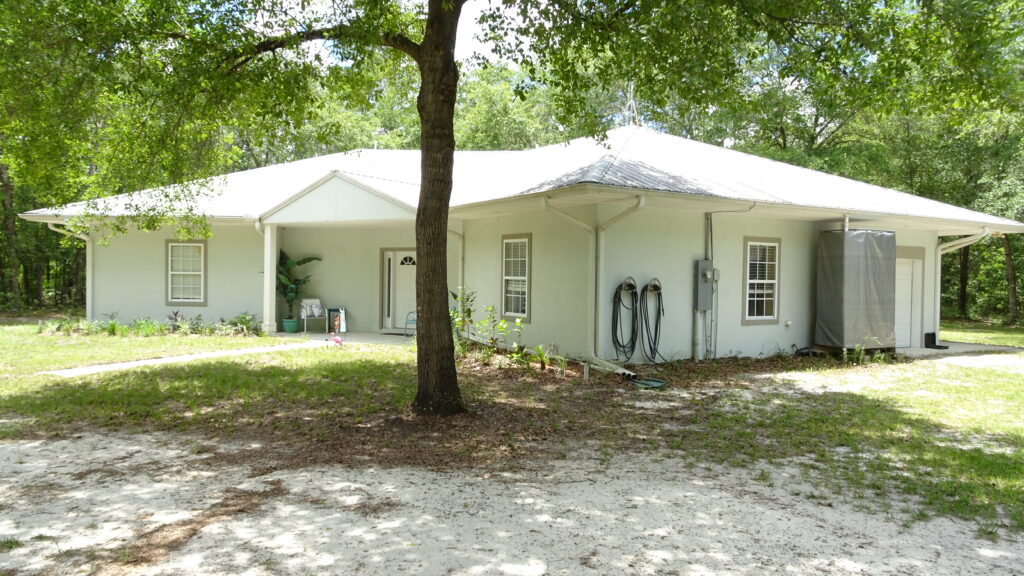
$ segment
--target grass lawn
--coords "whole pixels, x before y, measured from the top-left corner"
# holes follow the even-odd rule
[[[991,323],[979,322],[946,321],[942,322],[940,339],[959,342],[1011,346],[1024,348],[1024,327],[1014,326],[1004,326]]]
[[[112,337],[104,335],[76,336],[39,334],[36,325],[0,325],[0,382],[49,370],[187,354],[207,351],[266,346],[274,342],[264,338],[244,337],[163,336],[139,337]]]
[[[581,448],[596,450],[610,461],[620,451],[649,450],[683,466],[726,465],[748,470],[752,482],[772,483],[778,466],[800,469],[805,480],[791,489],[822,503],[841,500],[911,521],[940,514],[975,521],[984,535],[1024,531],[1024,360],[1007,370],[967,367],[941,361],[845,367],[830,361],[803,358],[725,359],[708,364],[683,362],[660,366],[655,376],[670,382],[667,391],[639,391],[616,377],[600,376],[584,384],[577,372],[509,366],[503,357],[474,352],[460,362],[460,381],[471,412],[447,419],[414,416],[407,408],[415,393],[415,354],[413,348],[357,345],[264,354],[137,369],[67,380],[30,375],[41,365],[90,362],[128,344],[105,336],[84,338],[71,358],[49,336],[8,329],[0,331],[0,352],[31,349],[25,364],[5,367],[0,385],[0,436],[68,433],[83,425],[142,430],[181,430],[211,436],[255,439],[261,447],[249,456],[267,469],[323,464],[506,467],[530,457],[557,457]],[[191,345],[190,339],[169,338],[165,346]],[[209,337],[196,342],[230,346],[232,342]],[[32,420],[3,423],[4,414],[18,415]]]

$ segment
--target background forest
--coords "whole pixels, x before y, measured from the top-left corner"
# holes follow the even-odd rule
[[[280,122],[254,122],[254,115],[266,115],[258,94],[241,106],[211,107],[211,116],[182,125],[180,119],[149,106],[145,84],[134,91],[109,91],[87,71],[76,72],[74,62],[60,46],[48,46],[40,40],[39,61],[25,62],[0,53],[1,75],[7,79],[33,70],[26,82],[48,82],[47,90],[26,90],[16,82],[0,86],[0,185],[3,197],[0,242],[0,313],[17,315],[35,310],[76,308],[84,302],[85,257],[82,242],[15,217],[22,211],[357,148],[418,148],[420,123],[416,112],[417,72],[409,63],[381,58],[367,74],[370,90],[356,90],[347,85],[318,87],[314,101],[296,102],[297,110],[274,111]],[[512,65],[479,63],[464,65],[457,104],[455,131],[458,149],[522,149],[560,142],[633,121],[666,132],[876,184],[1018,220],[1024,220],[1024,118],[1016,107],[964,101],[941,106],[911,106],[912,98],[883,105],[861,93],[818,87],[814,90],[789,78],[768,53],[747,61],[732,96],[713,108],[693,106],[668,96],[653,103],[634,96],[634,86],[595,90],[585,98],[592,122],[574,122],[559,115],[557,103],[561,95]],[[943,264],[943,316],[1018,322],[1018,271],[1024,268],[1024,238],[997,236],[947,256]],[[899,88],[907,93],[931,89],[925,80]],[[1009,86],[1005,104],[1019,101],[1020,86]],[[172,157],[152,143],[176,150]],[[48,130],[31,133],[32,126],[49,126]],[[51,116],[65,106],[67,114]]]

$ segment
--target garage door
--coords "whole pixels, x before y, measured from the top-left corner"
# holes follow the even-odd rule
[[[913,260],[907,259],[897,259],[896,263],[895,326],[895,344],[897,348],[911,347],[911,338],[913,323],[913,300],[914,288],[913,284],[914,274]]]

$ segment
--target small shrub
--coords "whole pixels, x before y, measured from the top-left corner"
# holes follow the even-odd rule
[[[189,333],[194,334],[203,334],[206,328],[201,313],[189,319]]]
[[[257,318],[252,314],[245,311],[228,321],[228,324],[236,328],[235,333],[241,335],[259,335],[261,332],[261,328]]]
[[[548,365],[550,361],[550,359],[544,346],[542,345],[537,345],[534,350],[534,354],[539,362],[541,371],[546,371]]]
[[[475,304],[476,292],[462,286],[458,288],[458,294],[454,291],[449,291],[456,304],[454,308],[449,311],[452,319],[452,326],[456,336],[460,338],[472,331],[474,326],[473,319],[473,305]]]
[[[167,318],[168,322],[168,328],[170,333],[176,333],[181,326],[183,321],[187,321],[186,317],[178,310],[175,310],[168,314]]]
[[[555,356],[554,358],[555,362],[558,367],[558,371],[560,376],[564,377],[566,375],[568,366],[568,359],[563,356]]]
[[[494,348],[487,346],[483,346],[478,349],[477,354],[478,359],[481,363],[488,364],[490,363],[493,357],[495,352]]]
[[[156,336],[165,334],[168,330],[167,326],[148,318],[137,318],[130,323],[127,328],[127,333],[134,336],[147,337]]]

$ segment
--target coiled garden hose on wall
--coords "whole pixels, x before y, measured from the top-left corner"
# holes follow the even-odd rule
[[[659,358],[665,362],[665,358],[659,353],[659,348],[661,328],[661,320],[665,313],[663,301],[662,287],[658,279],[654,278],[644,286],[639,295],[639,313],[643,319],[644,337],[641,342],[642,351],[648,360],[653,363],[657,363]],[[648,303],[651,296],[655,299],[654,316],[654,328],[651,327],[651,317]]]
[[[635,351],[640,325],[638,316],[639,308],[639,299],[636,282],[632,277],[627,277],[616,289],[613,296],[612,331],[612,337],[617,359],[628,362]],[[630,317],[630,326],[628,339],[624,336],[623,311]]]

